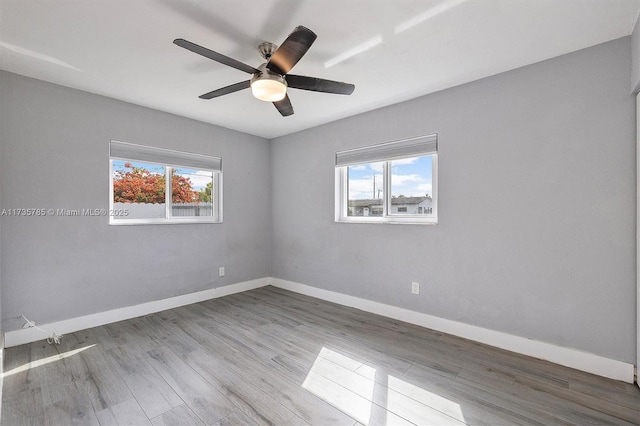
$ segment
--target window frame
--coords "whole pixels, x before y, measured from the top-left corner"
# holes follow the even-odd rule
[[[133,144],[112,140],[110,145],[109,160],[109,225],[138,225],[161,224],[184,224],[223,223],[223,184],[222,159],[219,157]],[[125,216],[115,214],[114,203],[114,161],[140,162],[164,167],[165,175],[165,216],[161,218],[129,218]],[[172,170],[181,168],[208,171],[212,172],[212,194],[213,216],[174,216],[172,212]],[[175,164],[179,162],[171,157],[199,157],[213,160],[219,163],[219,169],[182,164]],[[152,152],[160,157],[166,155],[166,161],[152,161],[142,158],[135,158],[136,149],[146,152]],[[131,151],[132,156],[112,155],[113,142]]]
[[[373,223],[434,225],[438,223],[438,163],[437,134],[434,134],[359,148],[350,151],[372,152],[383,151],[385,147],[393,149],[395,145],[402,148],[402,144],[410,145],[417,146],[424,141],[425,145],[429,143],[434,144],[435,148],[425,153],[398,155],[387,157],[375,157],[365,161],[357,161],[346,164],[339,164],[337,159],[340,154],[349,154],[349,150],[336,153],[335,181],[335,222],[342,223]],[[418,214],[392,213],[391,172],[391,163],[396,159],[430,156],[432,160],[432,215]],[[360,164],[369,164],[383,162],[383,211],[382,216],[348,216],[348,194],[349,196],[348,181],[348,167]]]

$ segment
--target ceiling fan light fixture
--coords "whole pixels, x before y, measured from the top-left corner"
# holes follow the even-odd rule
[[[252,93],[257,99],[268,102],[276,102],[285,98],[287,89],[287,85],[284,77],[267,69],[266,64],[262,64],[258,69],[260,73],[256,73],[251,80],[251,87]]]
[[[286,95],[286,85],[280,81],[267,78],[253,80],[251,84],[252,93],[257,99],[268,102],[276,102],[282,100]]]

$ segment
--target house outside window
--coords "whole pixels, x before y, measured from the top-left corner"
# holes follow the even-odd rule
[[[437,224],[437,134],[419,137],[370,146],[336,153],[336,221],[343,222]]]

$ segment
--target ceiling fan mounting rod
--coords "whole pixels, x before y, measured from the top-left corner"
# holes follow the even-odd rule
[[[278,47],[276,44],[268,42],[264,42],[258,45],[258,50],[260,54],[264,59],[268,61],[273,54],[274,54]]]

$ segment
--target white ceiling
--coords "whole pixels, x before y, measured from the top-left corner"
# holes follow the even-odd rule
[[[153,108],[267,138],[273,138],[468,82],[631,34],[640,9],[640,0],[212,0],[0,0],[0,69]],[[317,40],[291,73],[354,83],[356,88],[352,96],[333,95],[290,89],[289,94],[296,114],[282,118],[272,105],[253,98],[249,89],[211,100],[198,99],[200,94],[247,79],[249,75],[202,57],[172,44],[173,39],[181,37],[256,67],[263,62],[255,47],[264,40],[280,44],[296,25],[305,25],[318,35]]]

